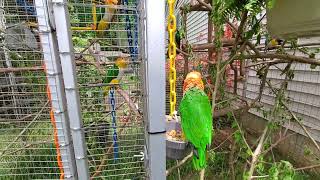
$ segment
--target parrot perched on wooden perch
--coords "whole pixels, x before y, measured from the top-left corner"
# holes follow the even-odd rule
[[[119,152],[117,130],[117,122],[116,124],[117,119],[116,115],[115,94],[115,88],[112,86],[106,86],[104,89],[104,95],[105,97],[109,96],[110,100],[111,109],[112,113],[111,114],[112,118],[113,136],[114,158],[115,162],[117,160],[119,156]],[[115,64],[111,67],[107,69],[106,77],[103,82],[109,84],[119,84],[121,80],[125,73],[126,68],[128,67],[128,63],[124,58],[120,57],[116,59]]]
[[[106,76],[103,82],[103,83],[112,84],[119,84],[120,81],[124,75],[126,70],[128,66],[128,61],[121,57],[117,58],[114,64],[114,65],[107,69]],[[108,86],[105,88],[105,92],[107,95],[110,89],[110,86]]]
[[[206,166],[207,153],[208,148],[211,144],[212,136],[212,111],[210,102],[207,95],[204,91],[204,86],[201,75],[199,72],[194,71],[189,73],[184,81],[183,90],[184,95],[180,103],[179,109],[181,118],[181,124],[183,132],[187,141],[192,144],[193,150],[193,165],[196,170],[203,170]]]
[[[104,35],[105,31],[106,30],[110,28],[110,24],[112,20],[116,10],[113,6],[116,6],[118,4],[118,0],[105,0],[105,5],[106,5],[104,13],[104,15],[101,20],[100,20],[97,28],[98,32],[98,37],[102,37]]]

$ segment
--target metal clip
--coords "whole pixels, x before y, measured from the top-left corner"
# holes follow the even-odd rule
[[[134,157],[138,157],[139,158],[140,156],[140,160],[143,161],[145,156],[144,152],[141,152],[137,155],[132,156]]]

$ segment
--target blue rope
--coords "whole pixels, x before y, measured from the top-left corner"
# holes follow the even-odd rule
[[[115,99],[115,92],[114,87],[111,87],[110,91],[109,92],[110,101],[111,107],[112,125],[113,131],[113,141],[114,145],[113,143],[114,151],[113,149],[114,153],[114,159],[115,163],[116,161],[119,157],[119,150],[117,138],[117,131],[116,116]]]
[[[133,52],[135,52],[135,56],[139,55],[138,54],[138,24],[139,26],[138,22],[140,21],[138,21],[139,15],[138,17],[138,13],[136,10],[136,15],[134,16],[135,24],[134,33],[135,35],[134,40],[135,48],[134,46],[135,51]],[[137,9],[138,7],[138,1],[140,0],[136,0],[135,6],[136,6]]]
[[[34,15],[34,16],[36,15],[36,11],[34,6],[27,2],[27,0],[16,0],[17,5],[23,8],[28,15]]]
[[[125,28],[127,32],[127,36],[128,40],[130,54],[133,61],[136,60],[138,53],[138,39],[137,41],[138,35],[138,31],[137,27],[138,17],[136,13],[134,16],[134,22],[137,24],[134,27],[134,36],[136,37],[133,37],[132,31],[132,27],[130,19],[129,10],[125,10],[126,18],[126,26]],[[123,2],[125,6],[128,6],[128,0],[124,0]],[[136,6],[137,4],[137,0],[136,1]],[[134,43],[133,41],[134,39]]]

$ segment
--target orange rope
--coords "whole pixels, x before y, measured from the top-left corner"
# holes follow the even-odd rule
[[[58,134],[56,126],[56,120],[55,122],[54,112],[52,108],[51,93],[49,88],[47,76],[46,78],[47,81],[46,86],[48,99],[51,107],[50,114],[50,120],[54,130],[54,142],[56,149],[57,157],[57,161],[60,172],[60,180],[63,180],[64,178],[64,171],[61,157],[60,148],[58,140]],[[46,71],[46,67],[44,63],[44,68]]]

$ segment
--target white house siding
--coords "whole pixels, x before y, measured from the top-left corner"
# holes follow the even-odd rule
[[[320,67],[316,67],[315,69],[311,69],[309,65],[297,63],[293,63],[292,66],[294,70],[294,76],[293,80],[288,83],[288,90],[287,94],[290,100],[289,107],[297,116],[303,119],[302,123],[305,125],[315,139],[320,142],[320,74]],[[249,99],[254,99],[258,94],[260,84],[260,81],[257,77],[255,71],[250,70],[247,75],[247,79],[245,93],[245,97]],[[283,69],[287,64],[278,64],[280,65],[270,67],[270,69],[267,78],[271,83],[279,86],[284,79],[284,75],[280,76],[281,72],[278,68]],[[266,109],[272,108],[275,100],[274,96],[269,92],[272,90],[266,87],[263,93],[262,99],[262,103],[264,104]],[[306,135],[303,130],[299,127],[297,123],[291,122],[293,123],[287,123],[285,126],[294,131],[301,134]],[[250,110],[250,112],[258,116],[263,117],[261,113],[260,113],[255,110]],[[304,40],[306,42],[317,41],[317,38]],[[300,53],[296,53],[296,55],[304,55]],[[320,47],[320,42],[318,39],[319,45]],[[310,48],[316,48],[315,46]]]
[[[187,37],[190,44],[196,44],[207,43],[208,35],[208,13],[206,12],[192,12],[188,14],[187,19]]]
[[[206,43],[207,41],[207,29],[208,13],[206,12],[192,12],[187,14],[187,37],[190,43],[193,44]],[[176,6],[175,13],[177,20],[177,26],[179,29],[180,25],[181,20],[182,22],[182,18],[180,15],[180,7],[182,7],[186,4],[190,2],[190,0],[176,0]],[[166,37],[168,37],[167,34]]]

